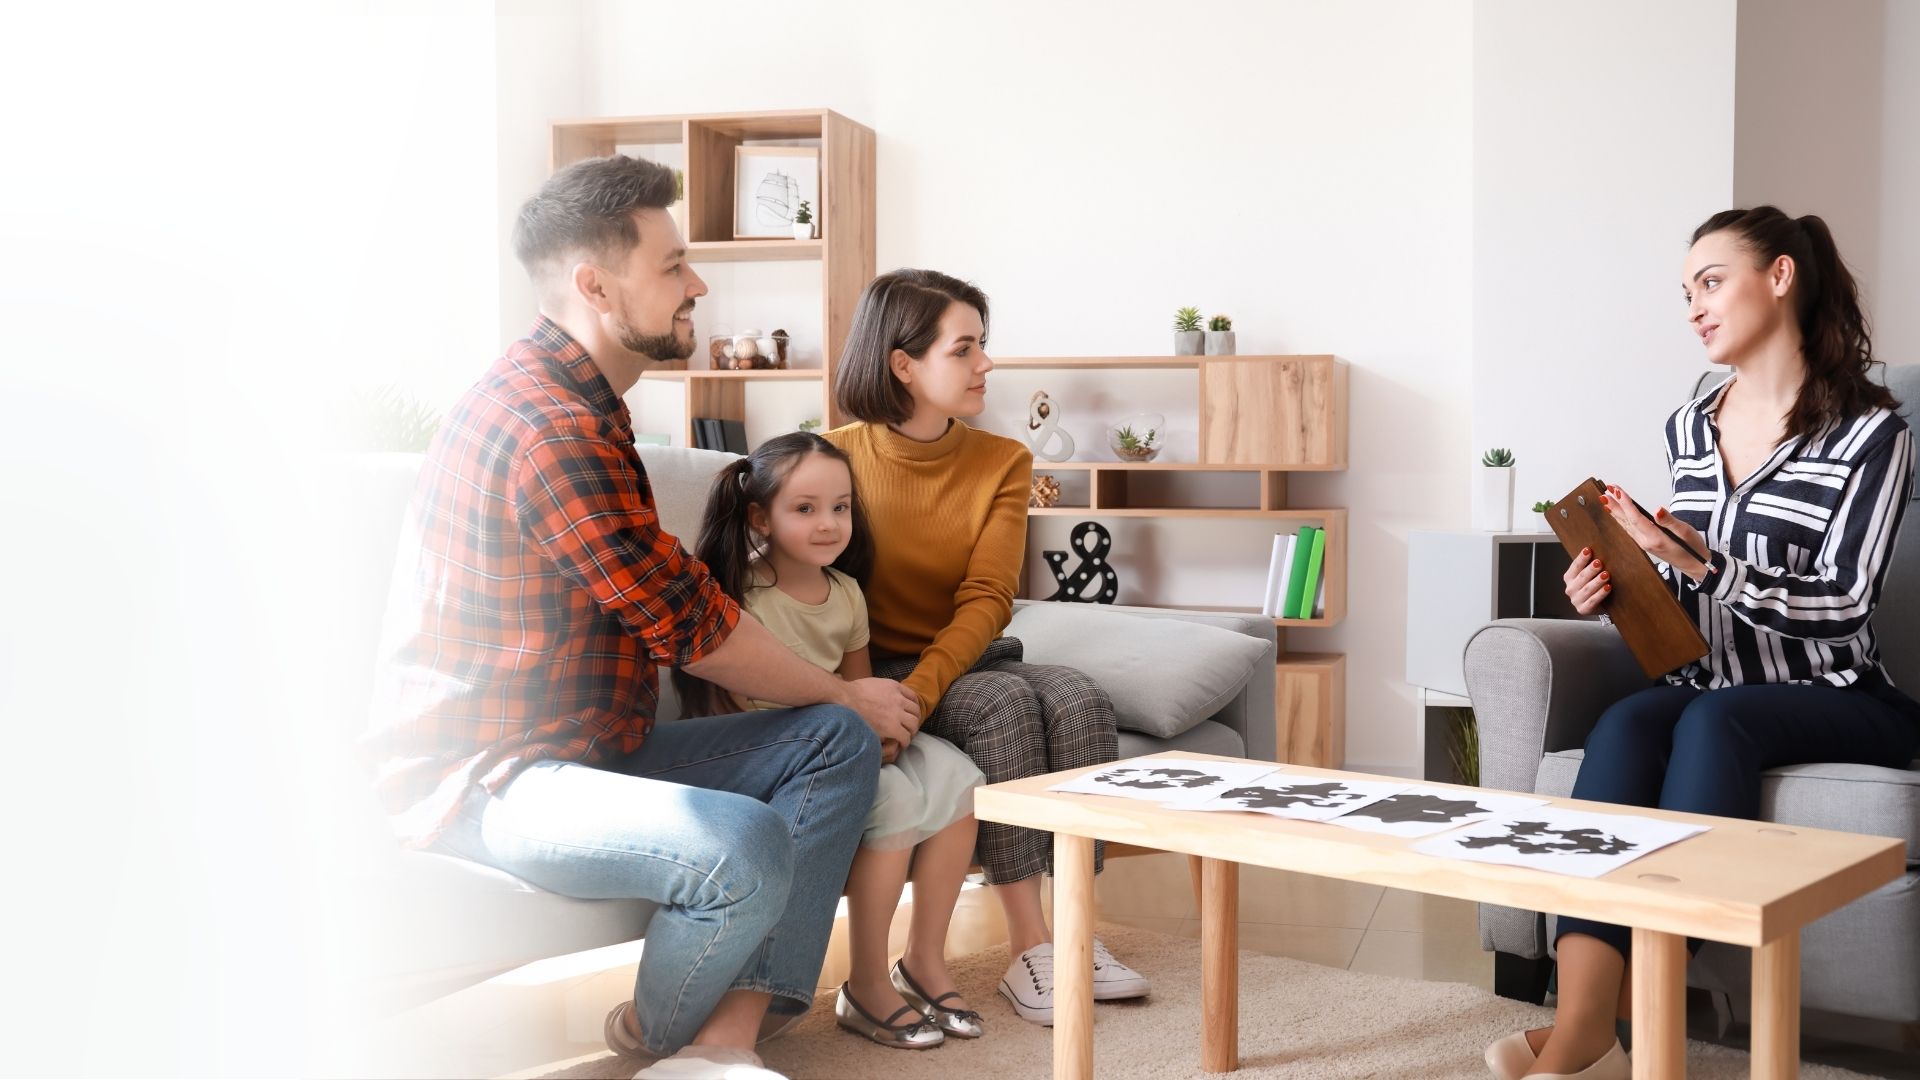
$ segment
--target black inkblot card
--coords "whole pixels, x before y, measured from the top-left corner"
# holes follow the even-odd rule
[[[1529,867],[1581,877],[1597,878],[1648,853],[1708,830],[1706,826],[1633,815],[1592,813],[1544,804],[1515,814],[1498,815],[1454,832],[1425,839],[1412,846],[1413,851],[1453,859]]]
[[[1332,779],[1282,770],[1255,783],[1232,786],[1203,801],[1190,801],[1177,804],[1177,809],[1201,811],[1251,811],[1289,819],[1325,821],[1356,811],[1390,797],[1409,786],[1401,783],[1361,780],[1352,778]]]
[[[1544,799],[1493,792],[1422,786],[1413,786],[1384,799],[1329,820],[1334,824],[1361,831],[1408,837],[1425,836],[1457,828],[1498,815],[1509,815],[1546,803]]]
[[[1103,795],[1166,804],[1179,804],[1211,798],[1217,792],[1256,781],[1278,771],[1278,766],[1256,762],[1199,760],[1186,758],[1149,757],[1123,760],[1049,787],[1050,791]]]

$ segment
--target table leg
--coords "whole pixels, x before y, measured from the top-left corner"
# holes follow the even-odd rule
[[[1202,1043],[1201,1066],[1205,1072],[1230,1072],[1238,1069],[1237,925],[1238,863],[1206,858],[1202,862],[1201,940],[1202,944]]]
[[[1092,952],[1094,905],[1093,840],[1057,832],[1054,836],[1054,1080],[1093,1080],[1093,957]]]
[[[1688,958],[1685,937],[1637,928],[1632,929],[1632,1014],[1633,1033],[1632,1068],[1634,1080],[1681,1080],[1686,1068],[1685,1013],[1685,975]]]
[[[1751,1037],[1751,1075],[1758,1080],[1794,1080],[1799,1076],[1800,1024],[1800,941],[1798,932],[1791,932],[1764,944],[1753,951],[1753,991]]]

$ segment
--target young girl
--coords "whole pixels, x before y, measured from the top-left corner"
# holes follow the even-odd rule
[[[838,1024],[885,1046],[916,1049],[938,1047],[948,1035],[974,1039],[982,1034],[982,1021],[956,991],[943,957],[948,927],[977,837],[971,794],[984,777],[965,753],[938,737],[920,732],[905,747],[888,742],[876,798],[847,882],[852,970],[835,1003]],[[695,551],[724,589],[802,658],[849,680],[870,677],[869,630],[862,585],[873,563],[873,542],[862,516],[847,455],[815,434],[793,433],[770,439],[749,457],[733,462],[716,477]],[[734,702],[715,686],[676,670],[675,684],[689,717],[783,706],[761,701]],[[887,967],[888,933],[910,866],[915,889],[909,945],[900,963]]]

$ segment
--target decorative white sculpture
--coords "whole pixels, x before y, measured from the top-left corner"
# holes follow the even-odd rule
[[[1075,443],[1070,434],[1060,428],[1057,408],[1045,391],[1035,391],[1030,400],[1029,417],[1025,439],[1035,456],[1051,462],[1067,461],[1075,452]],[[1049,449],[1057,444],[1059,449]]]

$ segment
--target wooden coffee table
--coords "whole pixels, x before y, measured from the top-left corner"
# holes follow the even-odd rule
[[[1637,1080],[1684,1077],[1686,937],[1753,947],[1752,1077],[1773,1080],[1799,1075],[1799,931],[1803,926],[1898,877],[1904,867],[1904,843],[1900,840],[1742,820],[1636,809],[1631,813],[1710,825],[1709,831],[1652,852],[1600,878],[1586,879],[1527,868],[1440,858],[1408,851],[1415,840],[1254,813],[1177,811],[1142,801],[1044,790],[1068,778],[1108,768],[1111,764],[986,786],[976,790],[977,818],[1054,833],[1055,980],[1054,1077],[1092,1080],[1092,945],[1094,910],[1093,842],[1098,839],[1187,854],[1202,859],[1202,969],[1201,1068],[1212,1073],[1238,1069],[1237,896],[1240,863],[1437,895],[1601,920],[1633,927],[1633,1073]],[[1397,778],[1288,766],[1294,775],[1393,782]],[[1624,812],[1617,805],[1553,798],[1553,806],[1610,813]],[[1200,761],[1239,760],[1176,753],[1152,755]]]

